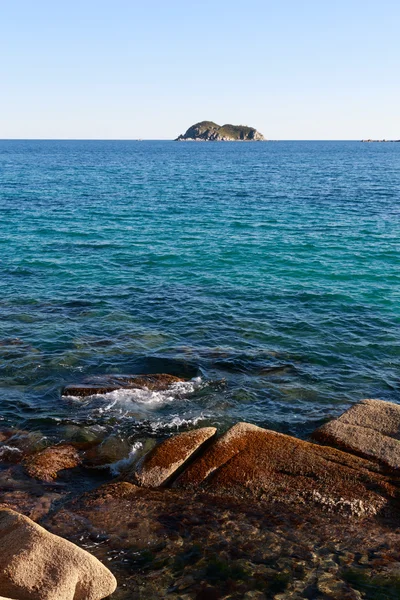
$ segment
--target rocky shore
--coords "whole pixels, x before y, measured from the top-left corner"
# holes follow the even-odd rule
[[[363,400],[316,430],[308,441],[245,423],[238,423],[223,433],[210,426],[183,432],[145,449],[121,469],[118,477],[96,467],[107,465],[120,455],[112,442],[65,443],[44,447],[38,434],[14,430],[0,430],[0,538],[3,550],[0,554],[0,596],[17,600],[138,599],[167,598],[184,600],[231,599],[320,599],[333,600],[390,599],[400,597],[400,530],[399,526],[400,454],[400,406],[380,400]],[[181,379],[164,374],[147,376],[109,376],[67,387],[66,392],[82,398],[94,389],[151,386],[153,390],[178,383]]]

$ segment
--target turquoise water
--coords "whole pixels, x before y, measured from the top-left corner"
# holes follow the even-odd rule
[[[49,436],[66,437],[81,427],[123,433],[130,438],[208,423],[224,426],[239,419],[301,435],[365,396],[399,401],[400,351],[400,201],[400,144],[364,144],[356,142],[286,142],[249,144],[99,141],[0,141],[0,318],[0,417],[4,425],[40,430]],[[164,372],[195,378],[190,384],[164,394],[121,392],[80,401],[60,395],[62,386],[96,373]]]

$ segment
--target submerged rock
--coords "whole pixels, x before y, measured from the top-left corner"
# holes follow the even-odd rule
[[[81,464],[81,459],[79,454],[75,447],[71,445],[62,445],[50,447],[27,458],[24,462],[25,471],[29,476],[42,481],[50,482],[56,479],[59,471],[73,468]]]
[[[145,456],[136,468],[135,472],[130,476],[125,476],[124,480],[131,481],[145,487],[158,487],[163,485],[181,469],[188,460],[201,450],[205,443],[215,436],[217,430],[213,427],[207,427],[183,433],[167,439],[153,449],[150,453]]]
[[[263,592],[264,598],[285,599],[292,598],[361,599],[347,578],[350,569],[359,568],[363,577],[382,572],[381,584],[387,578],[384,590],[389,598],[397,598],[399,579],[391,578],[390,571],[398,566],[400,534],[397,517],[390,520],[373,518],[360,520],[318,510],[314,506],[264,502],[258,498],[245,497],[244,501],[233,497],[194,493],[190,490],[161,488],[149,489],[122,482],[108,484],[61,506],[58,512],[52,512],[45,521],[50,530],[88,548],[114,572],[122,585],[113,596],[117,600],[176,598],[193,599],[227,598],[238,600],[252,596],[253,591]],[[354,576],[356,587],[359,578]]]
[[[312,437],[317,441],[335,446],[352,453],[369,458],[394,469],[400,469],[400,406],[390,402],[372,399],[365,399],[351,407],[338,418],[331,421],[313,432]]]
[[[132,444],[126,439],[113,435],[111,435],[99,444],[91,448],[84,453],[84,465],[93,468],[104,467],[109,466],[128,457],[129,454],[132,448]]]
[[[105,375],[88,378],[79,384],[73,384],[65,386],[62,392],[64,396],[74,396],[83,397],[98,394],[103,394],[122,389],[147,389],[153,391],[163,391],[173,384],[185,381],[183,378],[163,373],[162,374],[140,375]]]
[[[248,497],[278,502],[316,505],[328,511],[355,516],[364,516],[377,514],[397,497],[397,489],[391,480],[379,473],[379,469],[375,464],[332,448],[317,445],[246,423],[238,423],[214,443],[177,478],[172,487],[189,489],[221,495],[228,495],[240,498]]]
[[[14,598],[34,600],[99,600],[111,594],[116,588],[116,580],[110,571],[97,559],[72,543],[47,531],[26,517],[11,510],[0,510],[0,537],[2,549],[0,556],[0,591]]]

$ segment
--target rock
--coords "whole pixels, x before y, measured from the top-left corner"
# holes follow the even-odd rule
[[[97,559],[70,542],[50,533],[26,517],[10,510],[0,510],[0,536],[2,551],[0,555],[0,590],[13,598],[35,600],[99,600],[111,594],[116,588],[116,580],[110,571]]]
[[[346,583],[336,578],[329,573],[324,573],[318,578],[317,587],[318,592],[327,600],[361,600],[361,594],[353,589]]]
[[[97,445],[86,451],[84,457],[84,465],[93,468],[109,466],[125,458],[127,458],[132,448],[132,444],[128,440],[112,435],[107,438]]]
[[[242,498],[246,497],[285,503],[305,503],[323,508],[328,511],[357,516],[374,515],[396,498],[397,490],[390,479],[379,473],[379,469],[375,464],[332,448],[317,445],[246,423],[238,423],[212,445],[180,475],[174,483],[174,487]]]
[[[260,141],[264,140],[264,136],[255,129],[247,126],[226,124],[222,126],[220,126],[213,122],[207,121],[202,121],[190,127],[185,134],[179,136],[176,141],[253,141]]]
[[[20,430],[9,430],[3,433],[6,437],[6,445],[19,450],[22,458],[29,455],[44,449],[47,444],[47,439],[41,432],[31,432]]]
[[[73,384],[65,386],[62,392],[64,396],[72,396],[83,397],[98,394],[103,394],[122,389],[147,389],[153,391],[164,391],[173,384],[181,382],[186,380],[179,377],[167,374],[153,374],[151,375],[105,375],[88,378],[80,384]]]
[[[27,476],[19,465],[11,465],[7,468],[0,469],[0,508],[8,508],[13,509],[28,516],[35,521],[43,517],[51,510],[53,503],[59,502],[69,491],[63,486],[58,486],[54,489],[49,489],[49,485],[33,480]]]
[[[323,512],[308,504],[285,504],[278,502],[264,502],[260,497],[240,499],[215,494],[195,493],[191,490],[165,488],[149,489],[120,481],[104,485],[73,500],[62,503],[45,518],[45,527],[53,532],[87,548],[115,573],[121,586],[116,595],[127,600],[134,598],[168,598],[177,596],[199,598],[205,584],[216,583],[221,598],[242,598],[247,591],[263,590],[266,598],[315,598],[320,597],[315,585],[326,569],[332,569],[332,561],[338,555],[356,555],[361,550],[371,556],[378,550],[385,554],[379,567],[371,564],[356,567],[368,576],[375,571],[398,566],[400,537],[397,514],[393,518],[349,519],[346,515]],[[171,586],[182,583],[185,577],[193,577],[194,582],[187,591],[171,592]],[[332,582],[343,580],[351,565],[344,565],[330,574]],[[390,597],[397,598],[394,585]],[[244,582],[238,580],[247,572]]]
[[[82,462],[79,454],[75,447],[71,445],[61,445],[50,447],[27,458],[24,462],[24,467],[26,472],[29,476],[42,481],[50,482],[56,479],[59,471],[76,467]]]
[[[312,437],[319,442],[335,446],[347,451],[376,461],[393,469],[400,469],[400,405],[380,400],[366,399],[351,407],[338,418],[331,421],[313,432]]]
[[[212,427],[207,427],[183,433],[170,437],[157,446],[141,460],[132,477],[133,482],[145,487],[158,487],[166,484],[169,479],[197,452],[216,434],[216,428]],[[130,481],[129,476],[123,479]]]

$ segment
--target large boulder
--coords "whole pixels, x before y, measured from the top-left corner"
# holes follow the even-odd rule
[[[312,437],[320,442],[338,447],[342,449],[373,460],[393,469],[400,469],[400,406],[390,402],[373,399],[365,399],[351,407],[338,418],[329,422],[313,432]]]
[[[70,542],[50,533],[26,517],[11,510],[0,510],[0,542],[1,546],[0,559],[0,592],[18,600],[99,600],[113,593],[117,584],[114,576],[99,560]]]
[[[379,467],[373,463],[332,448],[321,446],[245,423],[238,423],[213,444],[175,480],[173,487],[244,498],[254,498],[290,504],[296,503],[317,505],[329,511],[359,516],[374,515],[396,498],[397,490],[391,481],[379,472]]]
[[[66,469],[70,469],[76,467],[82,462],[79,454],[75,447],[71,445],[59,445],[50,447],[27,458],[24,462],[24,467],[26,472],[29,476],[42,481],[50,482],[56,479],[59,472]]]
[[[148,454],[142,459],[131,476],[123,477],[127,481],[131,480],[138,485],[146,487],[158,487],[167,483],[187,461],[197,453],[216,433],[216,428],[212,427],[205,427],[193,431],[185,432],[167,439],[157,446]]]
[[[186,380],[172,375],[161,373],[162,374],[140,375],[104,375],[91,377],[78,384],[73,384],[65,386],[62,393],[66,396],[84,397],[96,394],[103,394],[122,389],[147,389],[153,391],[164,391],[174,384],[181,382]]]

